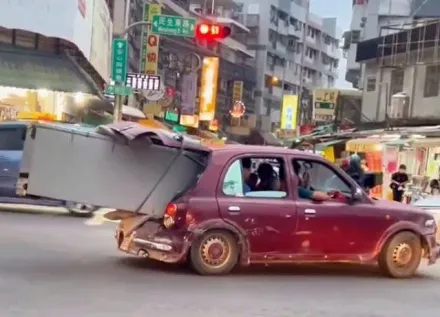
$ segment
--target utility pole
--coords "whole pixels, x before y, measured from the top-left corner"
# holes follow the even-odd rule
[[[303,83],[304,75],[304,71],[303,66],[307,48],[306,44],[306,40],[308,29],[308,23],[310,11],[310,0],[305,0],[306,2],[306,8],[305,23],[303,32],[302,37],[303,48],[301,54],[300,60],[301,68],[299,79],[300,82],[298,98],[297,113],[297,118],[296,122],[297,126],[295,132],[296,130],[296,135],[299,136],[300,134],[300,129],[299,129],[301,117],[302,107],[302,101],[304,84]]]
[[[114,113],[113,117],[114,123],[117,123],[122,120],[122,115],[123,97],[120,95],[115,95],[114,109]],[[125,4],[124,29],[123,38],[128,41],[128,31],[135,25],[129,25],[130,13],[130,8],[131,0],[125,0]],[[115,85],[121,85],[121,83],[115,83]]]

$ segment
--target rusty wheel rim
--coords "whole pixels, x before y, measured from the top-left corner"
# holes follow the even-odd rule
[[[203,262],[207,265],[211,267],[220,267],[224,265],[228,260],[230,256],[230,248],[229,244],[227,240],[220,236],[211,236],[202,242],[200,251]]]
[[[411,263],[413,256],[413,251],[411,247],[408,243],[401,243],[395,247],[393,251],[393,262],[399,267],[405,267]]]

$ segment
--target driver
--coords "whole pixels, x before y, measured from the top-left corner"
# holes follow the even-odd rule
[[[308,189],[303,186],[303,182],[301,178],[300,171],[301,167],[299,163],[295,161],[293,163],[294,171],[298,178],[298,195],[300,198],[313,200],[314,201],[326,201],[331,199],[331,197],[327,193],[315,190]]]

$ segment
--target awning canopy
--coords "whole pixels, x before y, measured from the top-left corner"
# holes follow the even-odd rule
[[[30,50],[8,46],[0,45],[0,86],[14,87],[32,89],[43,89],[71,93],[81,92],[87,94],[98,95],[97,91],[89,80],[82,75],[74,64],[65,56],[49,54],[33,50]]]
[[[315,146],[315,150],[319,151],[323,151],[324,150],[328,147],[345,142],[345,140],[343,139],[337,139],[339,140],[334,140],[321,143],[316,144]]]

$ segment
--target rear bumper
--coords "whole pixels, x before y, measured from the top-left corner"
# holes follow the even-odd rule
[[[163,227],[163,225],[157,222],[148,221],[134,231],[132,232],[124,232],[124,224],[122,220],[120,226],[116,229],[115,236],[118,249],[127,253],[168,263],[178,263],[185,262],[187,253],[189,249],[191,240],[189,232],[181,230],[170,230]]]

